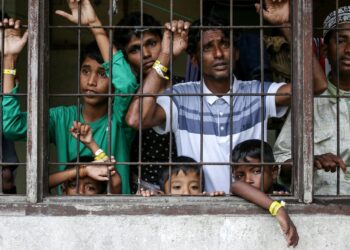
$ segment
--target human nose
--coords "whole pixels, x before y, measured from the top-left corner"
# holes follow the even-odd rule
[[[350,42],[347,42],[345,47],[345,51],[346,53],[350,53]]]
[[[247,174],[245,178],[245,182],[249,184],[253,184],[254,182],[251,174]]]
[[[185,186],[183,189],[183,190],[182,194],[185,195],[189,195],[190,194],[190,190],[188,186]]]
[[[88,85],[95,86],[97,85],[97,74],[95,73],[91,73],[88,79]]]
[[[151,53],[148,47],[147,46],[143,46],[143,58],[147,58],[150,57]]]
[[[79,186],[79,194],[81,195],[85,195],[85,186],[81,184]]]
[[[221,47],[217,45],[214,47],[214,56],[215,58],[219,58],[223,56],[223,52]]]

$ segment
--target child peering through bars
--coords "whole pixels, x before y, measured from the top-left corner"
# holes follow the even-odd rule
[[[133,28],[116,28],[114,31],[114,41],[116,46],[122,50],[126,59],[131,67],[138,80],[145,79],[147,75],[152,69],[152,67],[162,51],[163,36],[161,28],[154,28],[162,25],[152,16],[144,12],[142,17],[140,12],[132,12],[119,21],[117,26],[130,26]],[[141,136],[142,140],[141,145],[139,142],[140,133],[134,139],[131,150],[131,162],[139,162],[139,147],[141,150],[141,162],[145,163],[150,162],[169,162],[169,156],[170,134],[161,135],[156,133],[153,129],[142,130]],[[148,164],[141,166],[141,187],[145,188],[154,185],[159,185],[158,178],[158,174],[164,166],[164,164]],[[134,164],[131,169],[133,191],[136,191],[138,187],[138,167]],[[174,75],[167,82],[167,86],[185,81],[182,77]],[[176,148],[175,141],[172,139],[172,149],[171,156],[176,158]],[[141,26],[142,22],[143,27],[136,29],[132,27]],[[164,40],[170,38],[164,35]],[[174,38],[174,42],[178,41]]]
[[[230,83],[230,74],[235,70],[235,63],[239,56],[239,52],[230,41],[230,30],[221,28],[228,25],[224,22],[204,17],[201,24],[199,20],[191,25],[196,26],[211,26],[202,30],[202,40],[200,29],[191,27],[188,37],[188,44],[183,44],[181,48],[189,53],[193,63],[202,66],[203,82],[189,82],[176,85],[167,89],[164,94],[175,94],[170,101],[170,96],[160,96],[156,98],[144,97],[142,103],[142,118],[139,114],[140,99],[134,98],[131,103],[126,118],[128,124],[138,130],[140,119],[142,119],[143,128],[153,127],[159,133],[174,132],[176,140],[178,154],[190,157],[199,162],[204,162],[203,171],[205,178],[205,185],[204,190],[208,192],[219,191],[230,192],[231,175],[229,161],[232,148],[240,142],[250,139],[267,139],[267,120],[271,117],[282,117],[286,112],[291,100],[291,84],[264,82],[263,87],[263,93],[261,93],[262,85],[259,81],[240,81],[233,76]],[[276,25],[284,24],[289,21],[289,12],[285,13],[286,3],[289,9],[289,1],[265,1],[267,9],[263,12],[265,20]],[[144,81],[143,93],[152,94],[161,93],[166,86],[162,75],[155,70],[151,70]],[[316,64],[314,87],[316,93],[321,92],[325,89],[326,81],[323,76],[318,73],[322,69]],[[174,31],[189,30],[189,23],[181,21],[173,21],[164,25]],[[161,54],[158,59],[163,66],[168,67],[169,63],[169,54]],[[263,107],[259,94],[269,94],[263,96],[265,102]],[[205,165],[205,162],[220,163],[216,165]],[[290,32],[284,31],[285,36],[290,39]],[[231,99],[229,93],[238,94]],[[229,114],[232,106],[233,110],[233,117]],[[232,65],[230,65],[230,56],[232,56]],[[264,130],[260,129],[264,124]],[[230,124],[232,118],[232,129]]]
[[[263,149],[261,145],[262,141],[258,140],[252,139],[240,143],[236,145],[232,151],[232,163],[240,163],[237,165],[233,165],[232,170],[233,176],[235,181],[242,181],[247,183],[260,190],[262,189],[264,193],[269,194],[281,195],[285,195],[289,194],[289,190],[282,185],[277,183],[278,169],[278,165],[253,165],[249,163],[257,164],[262,162],[261,155],[265,163],[274,163],[275,161],[272,149],[270,145],[266,142],[263,142]]]
[[[121,182],[120,175],[116,172],[114,167],[115,161],[114,157],[109,158],[101,148],[97,144],[93,137],[92,128],[87,124],[83,124],[79,122],[74,122],[72,127],[70,129],[71,134],[75,139],[79,139],[92,153],[99,152],[95,158],[90,156],[81,157],[79,162],[86,162],[86,164],[73,166],[67,166],[64,171],[60,171],[49,176],[49,186],[52,188],[63,183],[63,193],[67,195],[74,195],[78,194],[83,195],[90,195],[106,193],[107,182],[109,181],[110,187],[110,192],[113,194],[121,194]],[[102,165],[94,165],[94,163],[106,163]],[[79,175],[79,181],[75,178]],[[76,162],[75,158],[72,162]],[[91,164],[87,163],[91,161]]]
[[[93,135],[96,141],[104,151],[108,152],[108,130],[111,134],[111,154],[115,156],[117,162],[129,162],[129,155],[130,143],[134,135],[134,130],[126,126],[124,119],[131,97],[116,95],[113,99],[111,122],[111,129],[108,128],[108,97],[98,94],[109,94],[109,83],[113,94],[129,94],[137,91],[138,85],[129,65],[125,60],[121,51],[113,47],[112,69],[113,71],[112,80],[109,79],[109,40],[103,28],[93,28],[101,24],[88,1],[82,1],[81,24],[88,25],[97,42],[86,46],[81,55],[80,78],[80,91],[83,95],[83,103],[80,107],[74,106],[62,106],[49,109],[49,139],[56,147],[58,162],[70,162],[78,156],[89,156],[93,155],[85,145],[81,144],[77,153],[77,142],[68,132],[74,121],[78,121],[89,124],[93,131]],[[20,106],[17,96],[9,95],[3,97],[3,120],[5,136],[13,140],[25,140],[27,132],[27,112],[20,112]],[[1,24],[6,28],[5,37],[4,69],[13,70],[16,66],[17,58],[26,43],[27,35],[20,35],[20,22],[12,19],[4,19]],[[116,170],[120,175],[122,183],[122,194],[130,194],[129,177],[129,167],[125,165],[117,165]],[[19,86],[15,82],[15,75],[12,70],[4,76],[4,93],[16,94]],[[74,23],[78,23],[78,1],[67,1],[72,14],[57,10],[57,13]],[[60,166],[60,171],[64,170],[64,166]],[[80,117],[78,117],[78,109],[80,109]]]
[[[164,168],[162,170],[159,181],[160,185],[160,192],[153,190],[141,190],[139,194],[145,197],[153,196],[161,194],[170,195],[187,195],[196,196],[201,195],[222,196],[224,192],[213,192],[209,193],[205,192],[201,193],[203,182],[203,178],[201,181],[201,174],[200,176],[201,167],[196,161],[189,157],[183,156],[179,156],[173,160],[178,163],[170,168],[171,170]],[[288,246],[297,246],[299,238],[296,228],[286,211],[279,202],[273,200],[268,196],[257,188],[242,181],[236,181],[231,186],[232,193],[249,201],[265,209],[269,210],[272,215],[275,216],[278,221],[286,239]],[[271,147],[270,150],[272,154]]]

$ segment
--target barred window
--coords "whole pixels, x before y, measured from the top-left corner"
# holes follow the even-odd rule
[[[9,1],[1,0],[2,20],[12,18],[21,20],[21,28],[3,22],[1,56],[1,144],[0,158],[2,174],[0,185],[1,201],[13,203],[25,201],[29,204],[55,204],[62,202],[140,202],[142,211],[150,212],[147,199],[139,196],[141,190],[156,194],[159,207],[169,202],[185,213],[194,211],[185,205],[197,201],[198,210],[209,212],[211,198],[199,194],[223,190],[225,194],[215,200],[223,203],[217,212],[226,211],[232,208],[227,202],[238,201],[232,196],[231,187],[235,181],[244,181],[267,193],[296,204],[349,198],[348,150],[349,116],[348,91],[346,73],[349,69],[349,22],[350,10],[346,1],[330,1],[292,0],[289,5],[290,14],[282,21],[269,19],[269,6],[263,1],[240,0],[156,1],[149,0],[121,1],[81,1],[70,10],[66,1]],[[28,42],[16,60],[15,73],[8,62],[7,40],[11,30],[21,30],[20,39],[28,29]],[[101,21],[87,19],[86,12],[91,6]],[[180,33],[167,29],[166,22],[180,28]],[[323,22],[329,13],[339,9],[338,13]],[[166,52],[165,35],[171,41]],[[184,183],[178,180],[181,174],[186,177]],[[93,193],[93,198],[82,197]],[[179,194],[186,197],[168,197]],[[121,207],[129,213],[138,213]],[[172,20],[182,20],[181,25]],[[204,202],[208,207],[198,207]],[[264,7],[255,9],[254,4]]]

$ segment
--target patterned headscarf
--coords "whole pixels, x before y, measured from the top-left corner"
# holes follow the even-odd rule
[[[325,38],[329,31],[335,28],[337,24],[337,14],[338,16],[338,25],[341,24],[346,23],[350,23],[350,6],[344,6],[338,9],[338,13],[335,11],[331,12],[326,18],[324,21],[323,26],[323,37]]]

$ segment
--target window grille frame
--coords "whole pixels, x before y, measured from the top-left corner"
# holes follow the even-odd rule
[[[263,214],[262,210],[236,197],[155,197],[147,198],[124,195],[120,196],[86,197],[45,197],[48,193],[48,188],[46,184],[48,180],[48,147],[48,99],[49,55],[49,1],[28,0],[28,93],[27,97],[28,109],[28,128],[27,137],[26,196],[0,196],[0,211],[5,213],[13,209],[13,213],[60,215],[92,214],[101,215],[128,214],[128,215],[157,213],[170,215],[187,214],[247,214],[258,213]],[[293,171],[294,181],[294,196],[286,197],[273,196],[277,199],[284,199],[291,203],[289,211],[294,213],[312,214],[316,211],[331,213],[350,214],[349,197],[314,197],[313,192],[313,95],[312,75],[313,0],[293,0],[291,4],[293,41],[292,48],[292,94],[292,111],[299,110],[293,114],[292,122],[293,148],[292,152],[294,163]],[[111,41],[112,30],[110,28],[108,33]],[[260,30],[265,29],[261,22]],[[109,20],[111,26],[112,21],[111,16]],[[322,205],[330,203],[326,207]]]

